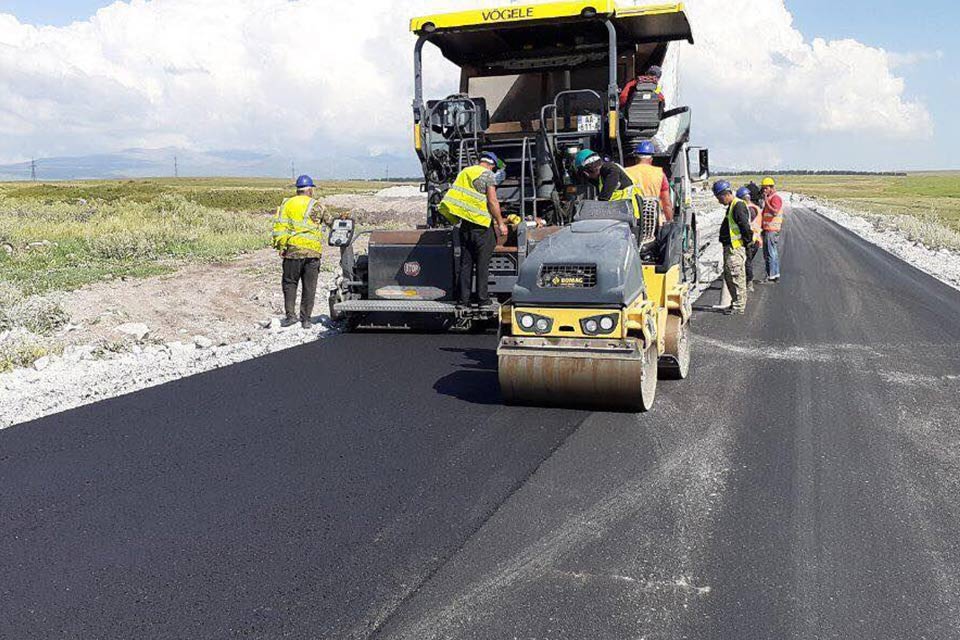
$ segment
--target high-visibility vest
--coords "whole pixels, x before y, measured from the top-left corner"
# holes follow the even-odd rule
[[[489,227],[493,221],[487,206],[487,195],[476,190],[472,184],[488,169],[478,165],[462,170],[443,198],[439,206],[440,213],[449,221],[455,225],[458,219],[463,219],[483,227]]]
[[[626,169],[627,174],[633,181],[636,189],[643,198],[658,198],[661,192],[665,175],[662,168],[656,166],[640,163]]]
[[[761,208],[757,205],[749,202],[747,205],[751,213],[751,226],[754,236],[754,240],[758,245],[762,245],[762,217],[763,219]]]
[[[612,201],[627,200],[631,200],[635,216],[638,220],[641,216],[641,211],[635,186],[632,184],[624,188],[614,191],[609,200]],[[599,181],[599,188],[602,193],[603,190],[603,182],[601,177]],[[617,166],[626,173],[625,168]]]
[[[304,195],[300,195],[284,200],[277,210],[273,228],[273,247],[281,251],[291,247],[296,247],[322,254],[323,246],[321,225],[313,221],[309,215],[317,201]]]
[[[763,214],[762,230],[766,232],[778,232],[781,230],[783,217],[782,214],[782,198],[781,200],[781,211],[778,213],[769,208],[769,203],[765,203]]]
[[[743,246],[742,235],[739,226],[736,221],[734,215],[734,210],[737,204],[743,202],[742,200],[735,198],[728,207],[727,212],[728,229],[730,238],[730,246],[734,249],[742,248]]]

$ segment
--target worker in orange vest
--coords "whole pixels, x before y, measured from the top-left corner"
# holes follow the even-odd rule
[[[768,282],[777,283],[780,278],[779,238],[783,222],[783,211],[784,205],[782,199],[776,192],[776,183],[772,177],[767,177],[762,180],[761,185],[764,198],[764,206],[762,212],[763,251]]]
[[[745,202],[750,213],[750,225],[753,232],[753,241],[750,245],[746,247],[746,269],[747,291],[754,291],[754,271],[753,266],[754,260],[762,245],[762,211],[760,207],[752,202],[750,189],[745,185],[737,191],[736,196]]]
[[[635,149],[635,155],[637,162],[625,170],[627,174],[633,182],[637,196],[643,198],[659,198],[664,217],[667,223],[672,222],[674,214],[669,183],[662,168],[653,165],[655,147],[651,141],[643,141]]]

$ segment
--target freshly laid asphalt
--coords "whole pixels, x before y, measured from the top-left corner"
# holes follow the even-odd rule
[[[696,313],[693,372],[687,381],[661,381],[654,412],[640,415],[502,406],[497,385],[494,335],[344,335],[0,431],[0,638],[519,638],[960,639],[960,294],[810,211],[798,210],[783,235],[783,283],[756,287],[743,318]]]

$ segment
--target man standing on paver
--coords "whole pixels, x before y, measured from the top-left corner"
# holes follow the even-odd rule
[[[508,234],[508,228],[502,214],[497,192],[496,172],[504,170],[507,166],[493,152],[483,152],[476,165],[464,168],[458,175],[439,205],[439,212],[452,224],[459,224],[458,232],[461,247],[459,285],[459,305],[465,308],[470,306],[475,272],[476,276],[476,305],[481,308],[488,306],[491,302],[488,285],[490,262],[497,243],[497,235],[505,239]]]
[[[784,205],[782,199],[776,192],[776,182],[771,176],[763,179],[761,184],[764,197],[764,207],[762,213],[763,246],[764,258],[767,275],[767,281],[775,283],[779,281],[780,274],[779,238],[783,220],[783,209]]]
[[[745,313],[747,297],[747,287],[745,270],[746,256],[746,249],[753,241],[753,234],[750,224],[750,213],[746,204],[735,196],[730,182],[723,179],[714,183],[713,192],[720,203],[726,207],[726,214],[720,227],[719,238],[723,248],[723,275],[732,300],[731,306],[724,313],[741,315]]]

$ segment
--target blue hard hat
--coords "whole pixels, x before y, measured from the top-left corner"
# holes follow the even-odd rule
[[[725,192],[732,191],[732,187],[730,182],[725,180],[719,180],[714,183],[712,189],[714,195],[718,197]]]
[[[302,175],[297,178],[296,183],[296,188],[299,189],[311,188],[315,187],[313,179],[308,175]]]
[[[495,153],[488,151],[484,151],[480,156],[480,161],[486,161],[490,163],[499,169],[505,168],[505,164]]]
[[[651,156],[655,155],[656,151],[655,147],[652,141],[646,140],[639,143],[635,150],[635,154],[643,156]]]
[[[751,198],[750,188],[744,186],[739,188],[736,193],[736,197],[740,199],[747,199]]]
[[[574,165],[577,170],[583,170],[586,166],[602,160],[596,152],[588,149],[584,149],[577,153],[574,160]]]

